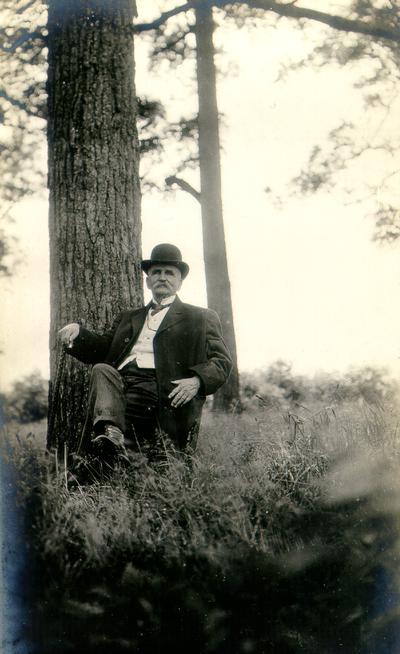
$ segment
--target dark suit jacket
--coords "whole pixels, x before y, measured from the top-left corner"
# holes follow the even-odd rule
[[[158,416],[160,427],[174,439],[179,447],[185,447],[197,434],[202,408],[206,395],[212,394],[226,381],[231,369],[231,357],[223,339],[220,322],[217,314],[213,311],[183,303],[177,297],[164,318],[156,334],[153,342],[159,401]],[[149,306],[122,312],[115,321],[110,331],[102,335],[94,333],[82,327],[69,352],[84,363],[93,364],[103,362],[117,368],[129,352],[140,334]],[[172,408],[168,395],[174,387],[171,381],[195,375],[201,379],[200,390],[193,400],[182,407]]]

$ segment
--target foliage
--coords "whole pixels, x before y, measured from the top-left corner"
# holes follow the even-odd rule
[[[313,145],[304,168],[290,181],[289,190],[295,195],[303,196],[314,194],[321,190],[340,190],[346,194],[348,204],[363,203],[376,224],[375,240],[389,243],[397,240],[400,232],[400,219],[397,188],[400,171],[399,161],[400,141],[395,119],[399,109],[397,91],[400,73],[399,42],[360,35],[356,31],[344,34],[335,30],[326,30],[306,57],[282,66],[281,79],[285,79],[288,74],[303,68],[321,70],[327,66],[337,66],[341,71],[345,67],[354,72],[354,86],[363,102],[363,110],[356,122],[343,119],[331,129],[322,142]],[[370,24],[399,33],[399,14],[396,2],[380,3],[369,0],[348,2],[348,15],[366,21]],[[368,166],[373,171],[369,176],[364,173]],[[382,168],[389,169],[390,173],[382,174]]]
[[[295,19],[298,28],[304,30],[311,20],[330,26],[316,40],[316,44],[305,58],[282,64],[281,81],[289,73],[305,67],[319,69],[327,65],[352,68],[356,71],[355,87],[364,98],[364,113],[355,123],[345,120],[332,127],[323,142],[314,145],[302,170],[290,181],[289,190],[295,195],[315,194],[320,190],[340,190],[346,195],[346,203],[363,203],[376,223],[375,240],[390,242],[397,240],[400,229],[397,187],[399,172],[398,155],[400,148],[399,136],[390,125],[390,118],[398,113],[399,47],[399,14],[396,2],[381,3],[373,0],[350,0],[342,6],[340,14],[319,12],[300,7],[297,3],[259,2],[228,3],[213,0],[215,27],[233,25],[239,28],[276,27],[280,16]],[[150,57],[151,67],[167,62],[172,68],[194,59],[193,24],[193,11],[196,3],[190,2],[178,5],[171,11],[171,2],[163,2],[159,8],[164,12],[154,22]],[[369,176],[359,174],[358,162],[365,168],[373,170]],[[274,191],[276,205],[281,207],[283,193]],[[389,174],[382,175],[382,161],[393,168]],[[150,23],[136,26],[138,31],[151,29]],[[182,172],[186,162],[183,158],[177,172]]]
[[[392,401],[398,393],[398,387],[386,370],[369,366],[354,368],[343,374],[336,373],[320,373],[311,378],[293,373],[291,365],[279,359],[266,369],[255,373],[241,373],[241,392],[243,409],[253,409],[259,406],[276,406],[283,409],[292,407],[298,404],[313,404],[318,401],[329,405],[357,401],[365,402],[371,405],[380,405],[385,401]]]
[[[0,277],[10,277],[20,262],[18,250],[16,243],[17,239],[9,234],[5,228],[1,227],[0,230]],[[0,216],[0,220],[5,224],[10,224],[12,220],[9,214],[9,208],[4,210]]]
[[[47,49],[46,45],[47,33],[47,5],[43,0],[3,0],[0,12],[0,20],[4,27],[0,29],[1,44],[0,49],[0,70],[1,74],[0,91],[0,175],[0,199],[11,205],[27,195],[40,192],[44,189],[46,164],[45,137],[47,119],[46,64]],[[141,152],[156,155],[160,147],[160,136],[163,132],[163,122],[164,108],[160,102],[141,97],[138,102],[139,125],[143,130],[143,138],[140,144]]]
[[[400,454],[394,409],[386,405],[375,422],[356,403],[342,414],[320,411],[296,430],[276,409],[266,409],[253,416],[210,418],[202,434],[200,452],[187,461],[167,447],[165,455],[151,464],[143,453],[132,453],[129,466],[82,484],[67,459],[57,465],[34,448],[32,440],[16,448],[12,457],[19,470],[21,499],[37,497],[31,517],[33,544],[42,563],[42,594],[38,600],[38,621],[45,633],[41,652],[66,652],[84,644],[86,652],[156,651],[161,646],[179,651],[207,652],[315,652],[340,650],[347,653],[375,650],[375,645],[395,634],[397,572],[392,563],[397,553],[396,522],[398,499],[397,467]]]
[[[186,86],[192,84],[195,77],[196,57],[196,46],[194,32],[195,21],[194,14],[187,3],[175,7],[182,6],[182,11],[168,21],[163,22],[155,29],[144,31],[139,23],[134,28],[149,45],[149,70],[153,71],[161,67],[173,74],[176,69],[186,63],[188,72]],[[165,181],[164,186],[155,180],[154,169],[150,164],[155,160],[144,161],[144,181],[149,186],[165,192],[171,192],[172,188],[167,180],[184,172],[198,170],[199,160],[197,144],[198,132],[198,123],[197,112],[183,116],[176,121],[167,119],[163,125],[161,141],[155,136],[163,150],[169,152],[167,167],[162,169],[162,176]],[[223,6],[214,11],[213,16],[216,29],[230,24],[238,28],[244,25],[254,27],[264,25],[275,25],[277,18],[267,12],[250,8],[244,3]],[[221,78],[226,74],[232,74],[232,66],[226,65],[229,70],[225,70],[221,55],[224,47],[218,46],[218,74]],[[160,16],[171,7],[171,3],[165,0],[159,4]],[[191,185],[185,180],[178,186],[194,195],[189,189]],[[152,124],[151,129],[160,134],[160,125]],[[193,95],[197,94],[193,85]],[[219,115],[220,123],[224,116]],[[171,171],[171,160],[173,163],[173,171]],[[221,3],[214,2],[215,7]]]
[[[40,0],[29,2],[22,0],[3,0],[1,11],[1,19],[4,26],[1,30],[0,67],[1,74],[0,97],[0,147],[2,155],[0,167],[1,185],[1,197],[8,202],[15,202],[28,193],[43,185],[44,133],[46,122],[46,98],[45,89],[46,65],[45,61],[46,15],[45,4]]]
[[[43,187],[46,116],[46,4],[41,0],[4,0],[0,14],[4,27],[1,31],[3,41],[0,51],[0,68],[2,80],[0,87],[0,148],[2,152],[0,171],[2,180],[0,192],[2,198],[12,202]],[[393,97],[392,90],[398,79],[398,48],[395,42],[379,40],[329,29],[324,36],[324,40],[305,61],[290,63],[285,70],[292,70],[304,65],[322,66],[328,63],[339,62],[341,66],[363,59],[373,63],[373,70],[359,81],[360,88],[365,88],[366,104],[371,111],[389,103]],[[159,180],[151,172],[163,151],[175,149],[178,162],[175,167],[176,174],[187,168],[196,168],[199,160],[195,151],[196,117],[188,115],[174,121],[166,118],[166,110],[159,99],[140,98],[138,105],[141,140],[141,152],[147,156],[144,160],[143,182],[147,188],[160,187]],[[381,143],[356,144],[357,128],[353,127],[350,135],[352,145],[344,147],[340,132],[333,130],[336,140],[331,136],[311,154],[309,163],[293,182],[293,188],[315,190],[330,182],[337,169],[346,170],[359,151],[366,152],[380,148],[388,148],[388,138],[382,139]],[[151,67],[163,62],[174,66],[194,58],[193,20],[192,11],[179,14],[152,31],[150,59]],[[218,9],[214,15],[217,26],[232,24],[239,28],[245,27],[276,26],[281,12],[287,10],[279,4],[263,7],[263,3],[230,3],[214,2]],[[351,19],[364,20],[367,24],[387,27],[393,30],[398,29],[398,16],[394,5],[382,6],[368,0],[349,2],[345,10]],[[382,212],[393,207],[393,203],[383,196],[376,210]],[[162,2],[160,11],[171,7],[171,3]],[[383,233],[381,220],[379,228],[379,239]],[[304,28],[304,22],[298,21],[299,27]],[[172,175],[169,169],[163,176]],[[392,150],[398,145],[392,141]],[[162,190],[171,190],[168,185]]]
[[[3,403],[5,416],[7,420],[13,420],[24,424],[34,422],[41,420],[47,416],[48,394],[48,383],[37,370],[21,380],[14,382],[11,391],[3,395]]]
[[[1,11],[2,22],[5,26],[1,31],[0,67],[2,80],[0,90],[0,146],[2,153],[0,173],[2,178],[1,191],[3,199],[12,202],[43,187],[44,132],[46,127],[46,92],[45,88],[46,68],[46,4],[41,0],[4,0]],[[284,70],[292,70],[304,65],[322,66],[327,63],[338,62],[343,65],[364,59],[374,63],[373,71],[358,82],[361,88],[366,88],[366,102],[372,110],[380,103],[387,103],[393,95],[391,89],[398,79],[398,44],[389,40],[381,41],[357,35],[351,35],[331,30],[324,35],[324,42],[305,60],[289,64]],[[150,155],[149,170],[156,155],[172,140],[190,138],[185,142],[186,152],[180,150],[181,162],[175,171],[179,173],[188,165],[193,168],[197,162],[190,145],[195,136],[193,115],[170,123],[165,120],[165,109],[159,100],[140,98],[139,103],[139,126],[142,133],[141,151]],[[153,31],[150,58],[151,66],[159,65],[160,61],[169,63],[173,66],[194,58],[193,19],[190,11],[176,16]],[[220,6],[214,17],[218,25],[231,23],[238,27],[276,26],[278,18],[273,11],[266,11],[261,7],[251,7],[252,3],[216,3]],[[398,29],[398,17],[394,6],[380,7],[369,1],[349,3],[348,16],[394,29]],[[330,155],[325,146],[321,153],[320,169],[326,160],[332,173],[337,165],[345,166],[353,154],[344,152],[338,165],[336,148],[332,150]],[[297,181],[316,177],[305,169]],[[318,165],[313,153],[308,166]],[[319,187],[326,179],[326,171],[323,180],[317,175]],[[370,87],[379,83],[379,88],[371,92]],[[164,10],[170,3],[164,3],[159,6]]]
[[[44,86],[45,74],[45,53],[44,49],[45,29],[45,9],[42,0],[3,0],[0,11],[0,63],[0,202],[5,207],[0,218],[7,219],[9,210],[13,203],[42,187],[44,183],[43,163],[45,159],[44,136],[46,108],[46,102]],[[0,231],[0,275],[11,275],[15,262],[15,244],[3,226]]]

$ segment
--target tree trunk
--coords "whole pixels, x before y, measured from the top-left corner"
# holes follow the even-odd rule
[[[142,302],[140,261],[141,257],[140,234],[140,199],[132,27],[135,5],[133,0],[48,0],[48,150],[50,206],[49,215],[51,299],[50,352],[51,374],[48,445],[58,447],[67,441],[69,449],[75,449],[80,437],[85,415],[87,383],[87,369],[70,357],[63,358],[56,338],[57,330],[67,323],[81,321],[87,326],[100,332],[109,327],[118,312]]]
[[[206,2],[195,11],[196,19],[195,31],[197,56],[197,72],[199,107],[199,147],[201,194],[201,208],[203,232],[203,244],[208,306],[216,311],[221,319],[224,336],[233,358],[233,370],[227,383],[217,392],[214,402],[214,408],[227,410],[239,402],[239,382],[230,283],[228,271],[223,221],[220,156],[219,123],[216,92],[216,75],[214,59],[213,30],[214,28],[211,3]]]

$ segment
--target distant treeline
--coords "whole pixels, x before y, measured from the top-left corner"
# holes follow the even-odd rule
[[[277,360],[266,369],[250,373],[241,373],[241,397],[244,410],[259,407],[274,407],[284,408],[294,403],[310,403],[337,404],[349,401],[362,400],[370,404],[381,404],[384,400],[393,400],[398,391],[397,383],[384,368],[368,366],[353,368],[343,373],[333,373],[321,372],[312,377],[294,374],[291,365],[281,360]]]

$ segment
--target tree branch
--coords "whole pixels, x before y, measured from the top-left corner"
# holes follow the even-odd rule
[[[167,40],[166,44],[165,45],[161,47],[155,48],[154,53],[155,54],[160,54],[166,51],[170,50],[176,46],[181,42],[185,40],[186,36],[190,33],[190,30],[186,30],[188,31],[180,32],[175,38],[171,38],[171,40]]]
[[[193,1],[178,6],[171,10],[161,13],[159,17],[153,21],[149,23],[139,23],[133,26],[134,31],[138,33],[155,29],[157,29],[171,18],[181,13],[186,12],[194,8],[194,10],[199,3],[199,0],[191,0]]]
[[[23,13],[32,6],[36,3],[36,0],[30,0],[24,5],[20,6],[15,10],[17,14],[21,14]]]
[[[364,21],[355,19],[348,19],[338,15],[330,14],[316,10],[300,7],[292,3],[288,4],[283,4],[269,0],[209,0],[214,7],[221,8],[227,5],[231,5],[235,4],[246,5],[250,8],[271,11],[281,16],[296,19],[307,19],[325,24],[339,31],[353,32],[396,42],[400,42],[400,32],[388,27],[380,27]],[[193,0],[168,11],[162,13],[155,21],[148,23],[139,23],[133,27],[135,32],[142,32],[157,29],[172,17],[191,9],[195,9],[204,3],[205,0]]]
[[[374,24],[355,19],[348,19],[341,16],[301,7],[293,4],[282,4],[268,0],[248,0],[244,3],[251,8],[269,10],[281,16],[298,19],[304,18],[325,24],[339,31],[352,32],[393,41],[400,42],[400,32],[389,28],[375,26]],[[217,5],[226,4],[217,0]]]
[[[184,191],[192,195],[200,204],[201,200],[201,193],[195,189],[187,182],[181,178],[174,176],[170,176],[165,179],[165,183],[169,186],[173,186],[175,184],[181,188]]]

